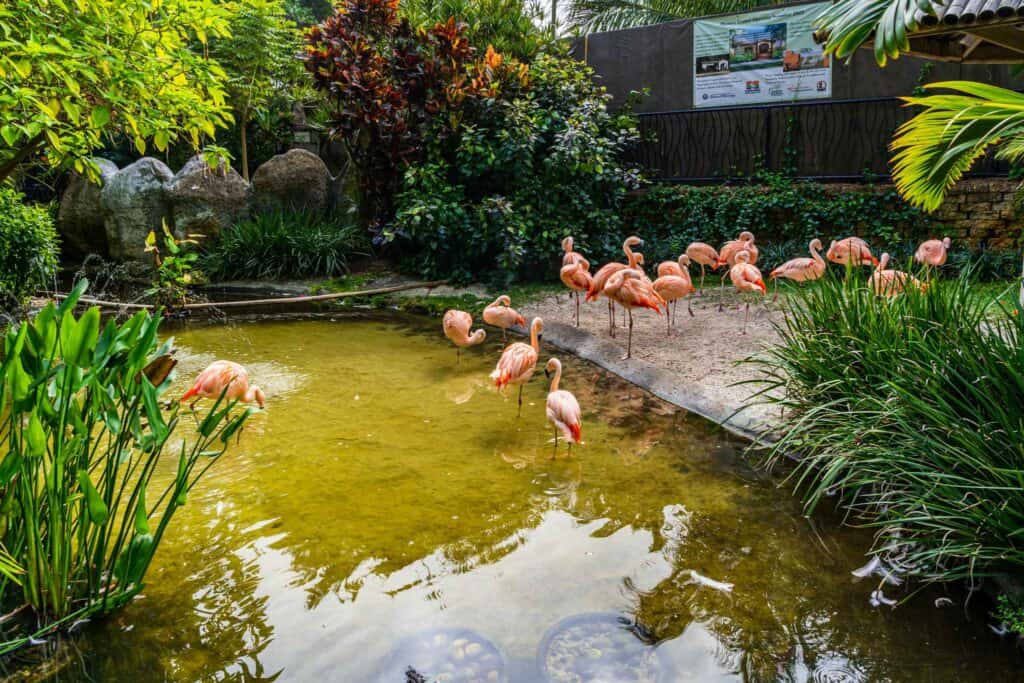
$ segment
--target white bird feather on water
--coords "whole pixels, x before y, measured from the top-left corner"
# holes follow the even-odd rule
[[[887,568],[879,556],[875,555],[870,559],[868,563],[852,571],[851,574],[859,578],[866,578],[872,575],[877,575],[886,583],[890,585],[897,586],[901,585],[903,582],[892,569]]]
[[[898,604],[898,600],[889,598],[880,590],[872,591],[869,601],[872,607],[878,607],[881,605],[885,605],[890,607],[894,607]]]
[[[686,582],[708,587],[721,592],[731,593],[735,584],[732,583],[718,581],[702,575],[694,570],[690,570],[691,580]]]

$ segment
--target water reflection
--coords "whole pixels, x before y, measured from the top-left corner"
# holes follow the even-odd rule
[[[565,383],[583,404],[585,448],[552,461],[541,377],[527,388],[523,418],[483,382],[498,353],[500,341],[466,354],[460,367],[434,326],[369,320],[269,323],[181,331],[181,385],[209,360],[226,356],[244,363],[271,397],[269,411],[254,418],[239,448],[218,466],[175,521],[177,527],[158,555],[144,598],[108,622],[92,626],[70,644],[81,654],[45,680],[377,680],[398,643],[433,629],[470,629],[500,649],[511,683],[540,680],[536,657],[543,633],[569,616],[609,612],[625,615],[657,643],[657,659],[672,672],[667,680],[832,681],[911,680],[1016,680],[1022,673],[1014,656],[956,610],[935,610],[927,596],[893,612],[869,607],[867,584],[854,584],[849,569],[862,565],[866,535],[823,523],[813,530],[789,494],[742,463],[740,444],[713,432],[703,423],[592,367],[564,357]]]

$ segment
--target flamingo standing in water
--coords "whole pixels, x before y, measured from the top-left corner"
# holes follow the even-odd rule
[[[932,267],[938,267],[946,264],[948,250],[951,244],[951,239],[947,237],[941,240],[931,239],[920,244],[914,255],[914,259],[920,263]]]
[[[477,345],[483,342],[486,337],[486,332],[481,328],[471,334],[470,329],[472,325],[472,316],[465,311],[450,309],[443,316],[443,329],[445,336],[457,346],[457,364],[461,362],[461,348]]]
[[[887,269],[891,256],[887,253],[883,253],[882,257],[868,281],[868,285],[877,295],[891,297],[901,293],[909,287],[919,288],[923,291],[926,287],[916,278],[906,273],[892,269]]]
[[[701,282],[698,294],[703,294],[703,290],[705,273],[705,267],[715,268],[719,257],[718,253],[711,245],[701,242],[694,242],[687,247],[685,253],[691,261],[699,264],[701,268]]]
[[[730,278],[735,288],[741,295],[748,292],[759,292],[762,296],[766,295],[766,287],[759,269],[755,266],[749,263],[749,253],[744,250],[735,255],[735,263],[729,271]],[[744,325],[742,334],[746,334],[746,330],[749,317],[749,310],[750,304],[747,300],[746,307]]]
[[[546,402],[546,413],[548,420],[553,423],[555,430],[555,444],[553,458],[557,455],[558,438],[560,430],[568,444],[568,452],[571,457],[571,447],[573,443],[581,444],[581,411],[577,400],[571,392],[559,389],[559,384],[562,373],[562,367],[560,361],[556,358],[550,358],[545,367],[545,375],[549,377],[553,374]]]
[[[774,299],[777,299],[778,278],[784,278],[799,282],[811,281],[821,278],[826,270],[827,264],[819,253],[823,246],[819,238],[815,238],[809,244],[810,257],[803,257],[791,259],[771,271],[768,279],[775,279],[776,290]]]
[[[575,322],[578,328],[580,324],[579,312],[580,304],[580,292],[587,292],[591,285],[593,279],[589,272],[589,263],[585,258],[581,258],[577,261],[563,266],[560,270],[560,279],[571,291],[575,299]]]
[[[261,409],[265,407],[265,395],[258,386],[249,384],[248,372],[241,364],[225,360],[216,360],[200,373],[191,388],[181,397],[180,402],[185,403],[188,399],[196,397],[190,406],[193,410],[196,404],[201,398],[219,399],[223,393],[225,401],[237,400],[244,403],[256,402]]]
[[[523,386],[529,381],[535,371],[539,352],[539,337],[543,328],[542,318],[535,317],[530,326],[530,344],[519,342],[512,343],[504,349],[495,369],[490,376],[499,390],[510,384],[519,385],[517,416],[521,415]]]
[[[604,265],[593,275],[591,284],[585,300],[589,302],[595,300],[600,296],[605,295],[608,300],[609,326],[610,336],[615,337],[614,301],[604,293],[605,287],[610,277],[614,274],[627,268],[636,270],[638,263],[638,257],[642,259],[642,254],[633,251],[631,247],[643,245],[643,240],[636,236],[630,236],[624,242],[622,247],[629,263],[612,262]]]
[[[525,319],[514,309],[510,307],[511,303],[510,297],[506,295],[501,295],[493,302],[484,308],[482,316],[485,323],[502,329],[503,336],[503,340],[507,339],[507,330],[515,325],[520,325],[525,327]]]
[[[871,253],[867,243],[863,239],[856,237],[850,237],[837,241],[833,240],[826,254],[826,258],[830,261],[842,265],[860,266],[867,265],[878,265],[878,260]]]
[[[627,352],[623,359],[631,359],[631,341],[633,325],[632,308],[650,308],[660,315],[661,311],[660,306],[665,305],[665,301],[654,289],[653,284],[640,270],[627,268],[614,273],[609,279],[603,290],[607,297],[626,309],[629,318]]]
[[[582,254],[573,250],[574,248],[574,238],[571,236],[567,236],[562,241],[563,256],[562,263],[563,266],[578,262],[579,260],[583,259]]]
[[[670,312],[666,304],[667,320],[667,336],[670,336],[671,327],[675,320],[675,311],[678,299],[686,297],[695,292],[688,270],[689,257],[683,253],[679,258],[678,262],[668,261],[661,263],[658,268],[658,277],[653,283],[653,288],[667,304],[671,303],[672,307]],[[688,299],[688,309],[691,316],[694,316],[690,308]]]

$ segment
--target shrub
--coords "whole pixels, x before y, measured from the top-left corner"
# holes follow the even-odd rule
[[[265,213],[227,228],[200,255],[199,266],[207,277],[221,279],[269,279],[331,277],[347,272],[349,259],[354,255],[366,255],[369,247],[361,229],[349,222],[323,218],[310,212],[296,211]]]
[[[58,243],[52,217],[45,207],[24,205],[22,195],[12,189],[0,187],[0,306],[8,308],[20,305],[33,291],[46,285],[55,276],[57,265]]]
[[[531,61],[542,49],[552,47],[553,37],[549,25],[544,25],[551,20],[537,4],[523,0],[403,0],[398,10],[416,26],[430,26],[453,17],[467,26],[467,36],[471,44],[481,52],[490,46],[502,54],[524,61]]]
[[[972,295],[969,269],[954,281],[937,281],[925,292],[912,291],[891,300],[877,297],[867,289],[861,276],[842,280],[832,273],[795,296],[795,303],[780,327],[781,343],[757,359],[766,389],[782,390],[784,397],[763,399],[789,410],[784,435],[771,451],[769,465],[790,454],[799,460],[793,475],[809,511],[833,496],[852,518],[877,530],[873,551],[902,572],[930,581],[956,580],[1006,571],[1019,574],[1024,567],[1024,550],[1019,541],[1024,515],[1024,318],[1016,309],[992,318],[983,299]]]
[[[205,416],[198,416],[198,431],[164,457],[180,419],[177,401],[167,414],[160,407],[174,364],[168,343],[157,340],[160,320],[143,311],[118,326],[112,319],[102,326],[98,309],[93,307],[76,319],[73,310],[86,285],[84,280],[58,308],[51,303],[32,320],[10,327],[3,337],[6,351],[0,370],[0,436],[6,451],[0,461],[0,551],[0,612],[13,614],[24,604],[32,608],[30,617],[5,623],[0,655],[81,620],[119,608],[143,591],[146,571],[174,515],[207,469],[221,457],[250,414],[218,399]],[[155,471],[172,472],[165,486],[152,482]]]
[[[558,253],[557,242],[570,233],[592,257],[614,254],[622,238],[621,207],[628,191],[639,186],[639,170],[620,161],[621,154],[639,139],[635,119],[628,106],[616,113],[609,109],[610,96],[594,82],[592,69],[574,60],[542,55],[529,66],[528,78],[516,92],[467,102],[460,125],[440,143],[431,146],[424,165],[407,169],[398,198],[396,218],[386,237],[399,242],[411,253],[410,264],[423,274],[466,280],[479,277],[501,284],[518,277],[531,278],[549,274]]]

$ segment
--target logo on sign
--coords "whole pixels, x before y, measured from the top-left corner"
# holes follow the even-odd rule
[[[816,85],[817,90],[823,92],[827,89],[827,85],[826,81],[823,80],[819,80]]]
[[[753,80],[751,81],[746,81],[745,85],[746,87],[746,93],[749,94],[760,93],[760,80]]]

